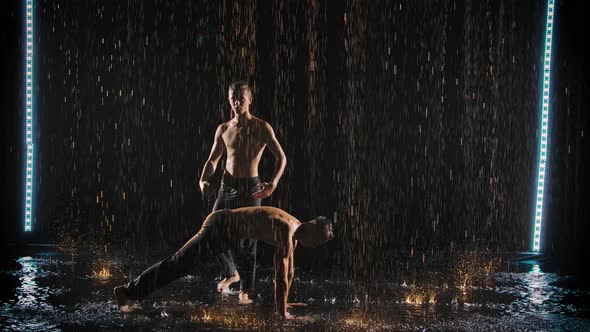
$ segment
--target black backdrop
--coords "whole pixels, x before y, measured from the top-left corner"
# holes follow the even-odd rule
[[[156,252],[171,251],[197,230],[212,203],[201,200],[197,183],[201,168],[208,155],[216,125],[230,117],[225,94],[230,81],[246,78],[254,87],[253,113],[271,123],[287,154],[288,166],[278,189],[264,204],[282,207],[303,220],[319,215],[337,215],[337,239],[318,251],[299,250],[301,265],[331,266],[354,277],[390,271],[398,254],[420,252],[429,255],[451,248],[490,250],[526,250],[530,249],[538,137],[538,109],[545,1],[263,1],[36,1],[35,8],[36,176],[34,234],[22,235],[23,129],[22,3],[11,0],[3,11],[2,112],[3,140],[4,242],[50,242],[92,245],[110,252],[123,250],[139,257],[149,248]],[[588,156],[588,84],[580,6],[573,1],[558,1],[553,64],[553,88],[544,249],[576,264],[586,255],[583,245],[589,233],[587,174]],[[259,170],[263,179],[271,174],[274,161],[267,152]]]

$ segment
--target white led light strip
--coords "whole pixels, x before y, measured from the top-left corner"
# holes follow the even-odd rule
[[[25,217],[24,230],[27,232],[32,231],[33,187],[33,156],[34,152],[33,137],[33,0],[26,0],[26,29],[25,60],[26,68],[25,91],[26,99],[25,107],[26,157],[25,202]]]
[[[554,23],[554,0],[548,0],[546,28],[543,61],[543,83],[541,109],[541,123],[539,155],[539,163],[537,183],[535,213],[533,239],[533,251],[539,252],[540,248],[540,244],[542,221],[544,187],[546,176],[546,166],[548,142],[548,127],[550,95],[550,71],[551,59],[552,39]]]

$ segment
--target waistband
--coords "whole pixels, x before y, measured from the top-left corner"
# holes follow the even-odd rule
[[[221,182],[227,185],[255,185],[261,182],[259,177],[257,175],[256,177],[240,178],[233,177],[233,176],[226,172],[224,172]]]

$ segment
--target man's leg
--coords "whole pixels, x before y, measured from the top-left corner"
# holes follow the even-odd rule
[[[222,279],[217,286],[217,291],[223,293],[229,293],[229,286],[233,283],[238,282],[240,279],[231,250],[226,250],[226,251],[219,253],[216,258],[222,269]],[[231,202],[235,200],[236,196],[235,189],[222,181],[220,189],[217,198],[213,207],[212,212],[222,209],[233,208]]]
[[[252,196],[256,186],[260,183],[259,177],[242,179],[224,178],[222,183],[218,197],[214,205],[214,210],[224,208],[229,209],[233,209],[241,207],[256,206],[261,206],[261,199],[254,199]],[[232,244],[235,252],[245,253],[244,261],[239,263],[247,269],[243,271],[248,274],[248,279],[244,285],[246,290],[252,291],[255,279],[256,259],[256,240],[249,240],[245,241],[240,241]],[[219,262],[222,266],[224,278],[217,286],[218,291],[224,293],[229,292],[229,286],[235,282],[241,281],[242,276],[238,273],[232,250],[228,250],[217,256]],[[236,257],[237,262],[241,260],[241,258]],[[243,293],[242,283],[240,289]]]
[[[240,281],[240,276],[235,265],[233,255],[231,250],[227,250],[217,255],[217,262],[221,265],[222,269],[222,275],[223,279],[217,284],[217,291],[223,294],[227,294],[231,292],[229,288],[231,284],[235,283]]]
[[[257,240],[253,239],[245,239],[240,241],[240,247],[238,250],[239,254],[238,255],[239,268],[242,272],[240,282],[240,303],[245,304],[253,303],[252,302],[249,297],[253,295],[255,284],[256,260]]]
[[[240,303],[247,304],[253,302],[248,298],[253,295],[256,277],[256,264],[257,244],[257,240],[253,239],[244,239],[239,242],[238,254],[236,258],[237,264],[241,272],[240,295]],[[247,185],[246,193],[243,197],[243,206],[261,206],[261,199],[254,199],[250,194],[255,191],[255,187],[261,182],[256,178],[250,181]]]
[[[116,287],[114,291],[118,301],[119,307],[122,311],[126,311],[126,307],[134,301],[138,301],[146,297],[155,290],[163,287],[172,281],[189,274],[197,265],[206,261],[211,255],[211,250],[216,251],[215,248],[224,249],[228,241],[220,236],[221,233],[216,234],[206,231],[193,237],[179,250],[173,255],[153,265],[145,270],[137,277],[124,286]]]

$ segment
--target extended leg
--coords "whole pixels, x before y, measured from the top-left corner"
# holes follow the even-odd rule
[[[205,232],[200,232],[191,239],[179,250],[173,255],[153,265],[145,270],[137,277],[124,286],[118,287],[114,290],[118,300],[119,306],[125,305],[130,300],[141,300],[147,296],[156,289],[161,288],[171,282],[190,273],[197,265],[204,262],[210,257],[212,252],[218,252],[219,248],[223,249],[224,244],[228,242],[215,237]]]

